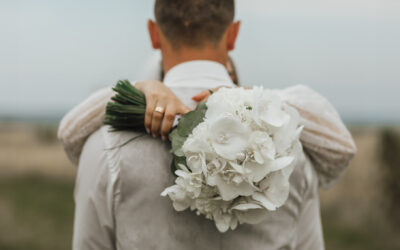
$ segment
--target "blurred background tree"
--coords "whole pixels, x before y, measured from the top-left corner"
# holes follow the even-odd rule
[[[398,130],[394,129],[387,128],[382,131],[381,142],[381,158],[385,168],[384,177],[384,193],[387,199],[388,206],[387,207],[388,211],[387,215],[393,226],[400,232],[400,134]]]

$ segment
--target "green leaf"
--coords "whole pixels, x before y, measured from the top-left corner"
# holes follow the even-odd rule
[[[183,144],[187,138],[192,132],[192,131],[199,123],[203,122],[207,108],[206,104],[203,102],[198,105],[196,109],[182,116],[179,122],[177,127],[169,134],[169,138],[172,143],[172,149],[173,153],[179,156],[184,155],[179,152]]]
[[[171,144],[172,150],[171,148],[172,153],[178,156],[184,156],[182,149],[182,147],[187,138],[187,137],[180,136],[177,129],[175,129],[170,133],[169,137],[171,142]]]
[[[179,167],[179,164],[182,164],[186,166],[187,165],[186,162],[186,157],[182,156],[184,157],[179,157],[174,155],[173,159],[171,163],[171,170],[175,175],[175,171],[182,168]]]
[[[189,136],[192,132],[192,131],[199,123],[203,122],[207,108],[207,107],[204,102],[200,103],[194,111],[189,112],[183,116],[180,120],[177,128],[180,135],[185,137]]]
[[[171,165],[171,169],[174,173],[176,169],[180,169],[179,164],[187,165],[185,156],[182,150],[182,146],[195,127],[200,123],[204,121],[205,114],[207,110],[207,106],[206,106],[205,102],[199,104],[195,110],[183,115],[178,124],[169,135],[169,138],[171,142],[171,146],[172,146],[171,150],[173,154],[173,160]]]

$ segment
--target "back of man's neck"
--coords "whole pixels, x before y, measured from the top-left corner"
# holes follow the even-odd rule
[[[208,48],[196,50],[192,49],[187,49],[183,48],[178,51],[170,52],[162,51],[163,61],[163,70],[165,74],[173,67],[179,64],[190,61],[197,60],[207,60],[217,62],[225,65],[228,59],[227,51],[218,51],[214,49]]]

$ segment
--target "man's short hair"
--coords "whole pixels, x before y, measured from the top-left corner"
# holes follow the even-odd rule
[[[178,48],[184,46],[200,48],[209,45],[217,45],[220,41],[224,33],[234,18],[234,10],[235,12],[234,0],[156,0],[155,5],[155,19],[164,35],[174,48]]]

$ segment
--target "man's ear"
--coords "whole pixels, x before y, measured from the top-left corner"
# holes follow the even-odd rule
[[[235,47],[236,40],[238,35],[241,23],[240,21],[235,21],[237,22],[233,22],[228,28],[227,35],[227,49],[228,51],[232,51]]]
[[[156,23],[150,19],[149,19],[147,24],[151,42],[154,49],[160,49],[161,47],[159,28],[157,24],[158,23]]]

